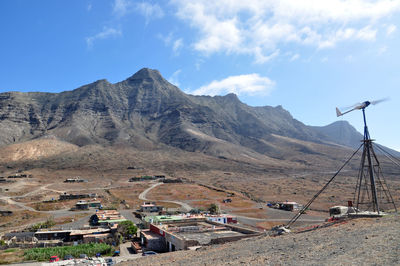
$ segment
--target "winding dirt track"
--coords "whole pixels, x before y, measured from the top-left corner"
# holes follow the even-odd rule
[[[146,197],[148,192],[154,188],[158,186],[164,184],[162,183],[155,183],[141,193],[140,192],[139,196],[138,196],[140,200],[145,200],[143,201],[150,200],[151,200]],[[167,202],[176,204],[181,206],[182,210],[183,210],[186,212],[190,211],[193,208],[188,204],[183,202],[177,201],[166,200],[162,200],[163,202]]]

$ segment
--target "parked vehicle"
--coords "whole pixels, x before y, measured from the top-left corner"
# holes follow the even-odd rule
[[[64,260],[71,260],[75,258],[70,254],[64,256]]]
[[[58,256],[51,256],[49,262],[56,262],[60,260]]]
[[[351,214],[359,212],[359,210],[358,209],[354,207],[340,206],[334,206],[330,208],[329,211],[330,216],[336,218],[347,216],[349,214]]]
[[[114,256],[115,257],[116,256],[120,256],[120,252],[121,251],[118,250],[114,251],[113,257]]]
[[[106,258],[105,261],[107,265],[108,266],[115,265],[115,263],[113,259],[111,258]]]
[[[85,254],[80,254],[79,257],[81,259],[88,259],[88,256]]]
[[[142,253],[142,256],[147,256],[155,255],[159,254],[153,251],[146,251]]]

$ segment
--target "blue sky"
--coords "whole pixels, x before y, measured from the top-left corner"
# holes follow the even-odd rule
[[[358,111],[338,119],[335,114],[335,106],[343,107],[366,100],[372,100],[390,97],[389,101],[367,108],[367,116],[371,136],[384,145],[400,150],[400,141],[398,137],[400,130],[398,103],[400,99],[400,1],[384,0],[279,0],[242,0],[195,1],[177,0],[166,1],[100,0],[36,1],[0,0],[0,92],[11,91],[35,91],[58,92],[74,89],[82,85],[104,78],[112,82],[124,80],[143,67],[158,69],[164,77],[189,94],[225,95],[230,92],[236,93],[242,101],[252,106],[281,105],[297,119],[308,125],[326,125],[340,119],[347,120],[362,132],[362,114]]]

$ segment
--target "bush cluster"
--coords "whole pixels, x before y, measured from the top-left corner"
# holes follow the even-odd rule
[[[112,247],[106,244],[102,243],[91,243],[87,244],[83,244],[75,246],[49,247],[51,248],[35,248],[29,249],[24,252],[24,256],[26,260],[46,261],[50,259],[51,256],[57,256],[62,259],[64,256],[69,254],[76,258],[78,258],[80,254],[85,254],[90,257],[92,257],[99,253],[103,255],[111,255],[113,251]]]

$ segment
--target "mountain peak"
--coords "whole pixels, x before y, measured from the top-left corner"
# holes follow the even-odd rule
[[[157,70],[147,68],[143,68],[137,72],[126,80],[132,81],[130,80],[141,80],[146,79],[159,80],[163,80],[163,78],[159,71]]]
[[[235,93],[229,93],[223,97],[227,98],[226,99],[234,100],[235,101],[239,101],[239,99]]]

